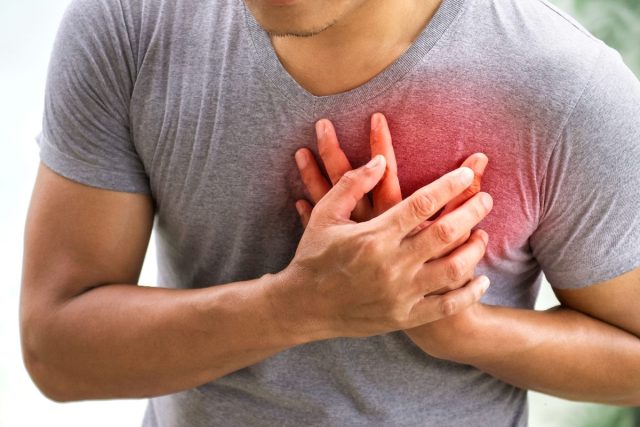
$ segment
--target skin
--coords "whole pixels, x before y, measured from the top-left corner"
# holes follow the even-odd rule
[[[640,314],[637,309],[640,299],[640,269],[619,276],[611,280],[580,289],[568,290],[553,287],[561,305],[546,311],[539,311],[492,306],[476,303],[454,316],[404,331],[421,349],[432,356],[474,366],[506,382],[521,388],[530,389],[568,399],[631,406],[640,406]],[[385,152],[389,159],[389,166],[384,178],[372,195],[373,205],[382,208],[391,208],[401,201],[397,172],[391,139],[385,122],[376,113],[372,121],[380,121],[385,127],[383,132],[372,127],[371,147],[372,155]],[[318,133],[318,151],[332,182],[349,169],[334,132]],[[307,148],[297,152],[306,159],[304,167],[299,166],[302,179],[314,201],[323,197],[323,191],[330,187]],[[458,249],[448,256],[453,265],[475,265],[485,251],[478,249],[463,256],[463,250]],[[303,225],[307,224],[314,210],[309,202],[300,200],[297,205]],[[381,213],[384,209],[365,209],[359,221]],[[455,203],[471,196],[478,189],[471,187]],[[327,120],[322,120],[319,127],[330,126]],[[362,199],[359,203],[368,206],[368,200]],[[465,163],[474,164],[472,155]],[[472,234],[468,242],[472,242],[477,234]],[[473,277],[462,274],[463,280]]]

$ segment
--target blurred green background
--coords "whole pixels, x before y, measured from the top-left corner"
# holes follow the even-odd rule
[[[621,53],[627,65],[640,77],[640,0],[550,0],[555,4],[570,14],[596,36]],[[640,427],[640,409],[624,409],[608,406],[569,402],[530,392],[530,427]],[[555,305],[555,299],[546,285],[541,293],[538,308],[545,308]]]
[[[622,54],[627,64],[635,71],[636,75],[640,76],[640,0],[552,0],[552,2],[571,14],[590,31]]]

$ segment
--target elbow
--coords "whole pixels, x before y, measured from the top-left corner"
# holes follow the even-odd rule
[[[59,370],[50,359],[46,350],[46,342],[43,338],[47,333],[30,322],[21,321],[21,341],[23,362],[28,373],[35,385],[45,397],[55,402],[62,403],[79,400],[72,395],[71,389],[64,380]]]
[[[74,400],[68,394],[64,392],[63,388],[52,379],[50,369],[28,350],[23,350],[23,358],[26,369],[35,385],[44,396],[53,401],[59,403],[66,403]]]

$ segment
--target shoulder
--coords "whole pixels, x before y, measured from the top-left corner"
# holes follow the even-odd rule
[[[131,41],[127,35],[132,29],[130,25],[131,13],[130,2],[124,3],[119,0],[72,0],[67,7],[58,31],[57,44],[62,44],[67,51],[81,55],[97,56],[104,51],[122,47]]]
[[[457,40],[466,39],[468,46],[466,50],[476,60],[468,60],[474,71],[483,75],[520,110],[529,112],[531,117],[547,127],[551,126],[557,129],[565,123],[577,108],[588,115],[590,107],[595,115],[598,102],[622,94],[627,97],[637,91],[638,81],[622,60],[618,53],[593,35],[566,13],[544,0],[480,0],[466,2]]]
[[[475,2],[471,2],[467,6],[471,13],[482,19],[500,33],[507,46],[516,48],[528,46],[528,52],[534,53],[538,52],[559,53],[568,49],[576,52],[589,53],[599,45],[600,41],[584,27],[566,12],[545,0],[482,0]]]
[[[179,49],[204,37],[211,37],[230,31],[229,22],[237,23],[242,7],[240,2],[229,0],[202,1],[198,0],[71,0],[66,10],[58,31],[58,45],[58,49],[79,57],[118,57],[125,58],[133,76],[141,65],[151,45],[162,51],[171,48]]]
[[[467,1],[462,19],[463,23],[460,27],[470,41],[470,47],[480,55],[483,63],[493,72],[502,77],[502,84],[530,99],[563,104],[571,104],[587,84],[605,45],[567,14],[544,0],[480,0],[478,1]]]

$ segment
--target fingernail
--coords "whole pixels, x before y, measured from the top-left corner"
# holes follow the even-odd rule
[[[372,131],[377,129],[380,127],[381,123],[380,116],[378,113],[374,113],[372,117],[371,124],[371,129]]]
[[[488,234],[485,232],[483,231],[478,233],[480,237],[484,243],[485,246],[487,246],[489,241]]]
[[[295,159],[299,169],[302,169],[306,167],[307,163],[307,159],[305,154],[302,150],[298,150],[295,154]]]
[[[486,292],[490,285],[490,280],[485,276],[481,276],[479,280],[480,280],[481,292],[484,294]]]
[[[379,154],[380,155],[377,155],[367,163],[366,168],[373,169],[371,168],[375,168],[380,165],[383,161],[383,156]]]
[[[318,139],[319,139],[323,138],[326,132],[326,125],[323,120],[318,120],[315,125],[316,135]]]
[[[482,153],[476,153],[479,154],[474,159],[474,165],[473,165],[475,170],[480,170],[486,168],[488,161],[488,157]]]
[[[480,193],[480,200],[483,206],[488,210],[492,209],[493,203],[493,201],[491,197],[488,193]]]
[[[464,184],[471,184],[474,178],[474,174],[473,170],[467,167],[460,167],[456,172],[456,174]]]
[[[296,209],[299,215],[302,216],[303,214],[302,205],[300,201],[297,201],[295,204]]]

